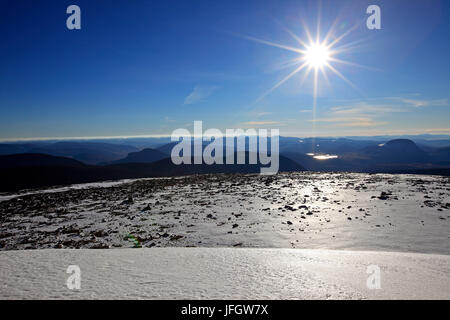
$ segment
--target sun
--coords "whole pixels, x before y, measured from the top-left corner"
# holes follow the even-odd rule
[[[344,65],[354,67],[360,67],[379,71],[379,69],[370,68],[353,62],[340,59],[339,56],[347,52],[353,51],[362,45],[367,39],[356,39],[352,41],[344,41],[342,40],[361,25],[358,21],[348,29],[343,29],[337,18],[327,32],[321,37],[320,10],[319,11],[317,29],[315,36],[311,34],[306,23],[302,21],[305,38],[301,38],[290,30],[284,27],[282,28],[298,43],[294,46],[270,41],[253,37],[243,35],[239,35],[240,37],[266,45],[289,51],[295,53],[295,58],[287,61],[281,68],[290,67],[294,67],[291,71],[277,82],[269,89],[257,98],[251,105],[252,106],[259,102],[290,79],[301,72],[304,73],[299,83],[301,87],[311,73],[313,78],[312,95],[313,99],[312,104],[312,131],[311,136],[315,137],[315,124],[319,83],[319,75],[321,75],[328,85],[330,85],[328,74],[335,75],[345,82],[353,88],[360,92],[359,88],[343,75],[336,66],[336,64]]]
[[[308,66],[313,68],[316,69],[321,69],[325,66],[329,64],[328,63],[330,59],[330,51],[324,44],[314,43],[309,46],[307,46],[303,57]]]
[[[336,63],[354,67],[358,67],[369,68],[349,61],[342,60],[336,57],[343,53],[351,51],[361,45],[362,40],[355,41],[341,44],[342,40],[358,27],[358,23],[347,30],[342,30],[339,35],[335,28],[337,19],[328,31],[322,39],[320,36],[320,22],[318,23],[317,30],[315,37],[311,34],[307,25],[303,23],[306,38],[302,39],[288,29],[284,29],[298,44],[298,46],[287,45],[243,35],[238,35],[246,39],[293,52],[298,55],[296,58],[286,61],[286,67],[294,66],[295,68],[283,78],[260,96],[253,104],[257,103],[298,73],[303,72],[303,76],[300,84],[302,85],[305,79],[312,73],[313,77],[313,86],[314,90],[313,95],[313,110],[316,103],[319,78],[319,74],[323,76],[324,80],[329,84],[328,74],[332,73],[343,80],[352,87],[358,91],[360,90],[335,67]]]

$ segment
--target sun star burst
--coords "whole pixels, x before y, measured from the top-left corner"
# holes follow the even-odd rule
[[[306,39],[302,39],[291,31],[285,28],[283,29],[300,45],[297,47],[278,43],[247,36],[241,36],[249,40],[296,53],[298,58],[288,62],[288,66],[293,66],[296,68],[288,74],[258,98],[255,103],[261,100],[273,91],[279,87],[299,72],[304,72],[302,83],[308,77],[311,72],[313,73],[313,86],[314,104],[315,104],[320,73],[328,83],[328,77],[327,72],[331,72],[344,81],[352,87],[358,90],[358,88],[337,69],[336,64],[340,64],[350,66],[368,68],[351,62],[343,60],[335,57],[342,53],[353,49],[352,44],[344,44],[339,46],[343,39],[349,35],[359,25],[356,25],[336,37],[334,27],[336,24],[336,20],[324,38],[320,40],[320,23],[318,23],[315,40],[312,36],[307,26],[303,24],[306,36]]]
[[[360,67],[367,68],[367,67],[348,61],[343,60],[335,57],[344,52],[350,51],[355,48],[354,43],[362,42],[360,41],[340,45],[343,39],[358,27],[358,23],[339,35],[335,35],[334,27],[338,24],[336,19],[333,25],[322,40],[320,37],[320,13],[317,28],[317,34],[314,40],[307,26],[303,23],[306,39],[302,39],[291,31],[285,28],[284,29],[299,45],[299,47],[295,47],[252,37],[246,36],[242,36],[246,39],[293,52],[299,55],[295,60],[287,62],[289,66],[293,66],[296,68],[288,74],[257,99],[254,104],[258,102],[298,73],[303,71],[302,84],[312,71],[313,77],[313,107],[312,113],[313,121],[312,136],[315,135],[315,118],[317,103],[319,72],[328,83],[328,78],[327,71],[331,72],[355,89],[359,90],[356,86],[341,73],[334,65],[339,64],[355,67]]]

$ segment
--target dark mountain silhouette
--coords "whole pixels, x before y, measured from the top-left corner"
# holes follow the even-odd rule
[[[408,139],[394,139],[396,140],[391,140],[384,144],[378,146],[370,147],[365,148],[362,152],[363,154],[368,156],[371,160],[380,163],[423,163],[429,160],[429,156],[412,141]]]
[[[174,165],[170,158],[171,151],[176,142],[164,145],[157,149],[147,149],[137,153],[134,147],[96,142],[65,142],[49,143],[38,142],[22,144],[0,144],[0,152],[20,152],[21,154],[0,156],[0,191],[9,191],[21,189],[130,178],[156,177],[208,173],[260,173],[260,165]],[[437,144],[427,144],[424,150],[408,139],[396,139],[379,144],[375,141],[325,138],[307,139],[280,137],[280,162],[279,171],[300,171],[305,170],[328,171],[379,172],[399,173],[448,174],[450,170],[450,147],[437,147],[445,144],[444,139]],[[304,150],[338,155],[337,159],[319,160],[305,154]],[[47,154],[31,154],[21,152],[28,150],[43,150]],[[102,166],[87,164],[100,162],[110,163]],[[204,141],[202,149],[209,143]],[[248,151],[248,138],[245,146]],[[48,155],[55,152],[58,156]],[[247,161],[250,154],[246,152]],[[89,163],[84,164],[76,159]],[[68,153],[67,157],[60,156]],[[119,159],[117,163],[112,162]]]
[[[25,153],[29,152],[32,148],[37,147],[37,145],[31,144],[20,144],[2,143],[4,144],[0,144],[0,155],[8,155],[12,154]]]
[[[118,160],[123,160],[130,153],[140,151],[134,146],[140,146],[157,150],[169,156],[172,149],[178,142],[163,143],[171,140],[169,138],[143,139],[122,139],[95,141],[62,141],[56,142],[42,141],[22,143],[0,143],[0,155],[23,153],[41,153],[72,158],[88,164],[110,164]],[[307,138],[279,137],[279,154],[290,153],[304,154],[309,153],[333,154],[338,155],[342,158],[361,158],[372,159],[377,162],[381,160],[388,162],[392,160],[384,155],[394,142],[389,143],[386,137],[376,137],[371,140],[367,137],[361,138]],[[429,156],[429,161],[443,163],[450,160],[441,149],[450,146],[450,140],[429,140],[419,139],[416,146]],[[394,159],[396,163],[402,163],[406,157],[407,163],[416,162],[423,163],[422,156],[409,158],[405,156],[406,152],[400,152],[400,160]],[[244,148],[248,151],[249,140],[247,136]],[[237,152],[237,145],[235,140],[234,152]],[[326,163],[327,165],[333,161],[322,162],[321,166]],[[406,141],[406,139],[396,139],[393,141]],[[356,161],[355,165],[364,167],[364,163],[359,165]],[[203,148],[209,143],[203,142]],[[154,146],[145,146],[153,142]],[[384,143],[385,148],[378,146]],[[347,165],[349,161],[345,161]]]
[[[128,156],[122,159],[112,162],[112,164],[129,163],[151,163],[168,157],[168,155],[158,150],[148,148],[146,149],[141,150],[143,151],[129,153]]]
[[[0,192],[34,188],[111,180],[130,178],[139,178],[173,176],[213,173],[259,173],[261,166],[257,164],[225,165],[187,164],[175,165],[169,157],[152,163],[126,163],[102,166],[86,165],[72,159],[42,155],[15,155],[0,157]],[[279,161],[279,171],[304,171],[303,167],[290,159],[280,156]],[[17,160],[18,165],[14,165],[13,159]],[[246,153],[247,160],[249,155]]]
[[[443,148],[436,150],[431,154],[424,151],[416,145],[413,141],[406,139],[395,139],[382,144],[374,146],[368,146],[356,152],[342,152],[336,159],[322,160],[317,160],[308,155],[294,152],[284,152],[283,155],[299,163],[302,163],[308,170],[319,171],[341,171],[364,172],[397,172],[409,170],[411,172],[417,172],[421,169],[425,170],[438,169],[445,173],[442,169],[450,165],[450,148]]]
[[[305,138],[283,137],[279,137],[279,150],[280,154],[287,153],[296,153],[300,154],[313,153],[340,154],[351,152],[357,152],[364,148],[376,146],[383,142],[366,140],[352,140],[344,138]],[[179,142],[172,142],[156,148],[160,151],[168,155],[170,155],[172,148]],[[249,138],[246,136],[245,145],[245,150],[249,151]],[[237,152],[237,140],[235,137],[234,142],[234,151]],[[226,141],[224,137],[223,145],[226,150]],[[203,142],[203,148],[210,143],[208,142]],[[270,137],[267,139],[270,144],[271,139]]]
[[[164,175],[172,176],[192,174],[217,173],[259,173],[262,166],[259,164],[248,164],[249,154],[247,151],[245,154],[246,164],[236,164],[237,154],[234,155],[235,160],[235,164],[214,164],[210,165],[202,164],[186,164],[174,165],[170,158],[163,159],[152,164],[155,168],[159,168],[160,172],[164,172]],[[279,156],[279,171],[282,172],[305,171],[304,167],[294,161],[283,156]],[[194,157],[191,158],[191,163],[194,163]]]
[[[435,163],[443,165],[450,165],[450,147],[443,147],[445,148],[441,148],[434,150],[430,153],[431,155],[432,161]]]
[[[280,153],[304,153],[302,154],[310,153],[337,154],[337,155],[350,152],[356,152],[366,147],[375,146],[381,143],[377,141],[361,140],[352,140],[344,138],[302,138],[280,137],[279,144],[279,149]]]
[[[358,168],[353,161],[344,160],[343,158],[330,159],[326,160],[318,160],[309,155],[303,153],[287,152],[283,152],[282,155],[298,163],[301,163],[307,170],[314,171],[351,171],[351,168],[356,170],[356,172]]]
[[[19,154],[0,156],[0,168],[3,169],[11,168],[34,167],[48,167],[52,166],[65,167],[80,167],[85,165],[77,160],[69,159],[70,158],[52,156],[44,154],[29,154]]]
[[[173,148],[179,142],[172,142],[165,144],[155,149],[169,156],[171,155],[171,152]]]
[[[157,148],[157,150],[167,155],[167,156],[171,156],[172,149],[180,142],[171,142],[169,143],[161,146]],[[202,144],[202,152],[208,144],[211,142],[203,141]],[[223,152],[225,155],[226,147],[225,139],[223,139]],[[191,155],[194,155],[194,144],[192,141],[191,146]],[[236,153],[237,149],[236,143],[234,147],[234,153],[235,151]],[[246,150],[248,150],[248,141],[246,141]]]

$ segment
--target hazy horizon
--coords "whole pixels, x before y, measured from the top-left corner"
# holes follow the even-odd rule
[[[0,139],[0,143],[29,142],[43,142],[66,141],[97,141],[120,140],[145,139],[170,139],[171,135],[143,135],[141,136],[121,136],[99,137],[46,137],[10,139]],[[446,135],[447,134],[383,134],[379,135],[375,135],[367,136],[363,135],[359,136],[351,136],[347,135],[337,136],[326,135],[322,136],[300,136],[280,135],[280,137],[285,138],[312,139],[319,138],[326,139],[324,138],[337,139],[345,138],[348,139],[356,138],[358,139],[365,138],[369,139],[382,138],[411,138],[417,137],[418,138],[443,139],[450,139],[450,134]]]

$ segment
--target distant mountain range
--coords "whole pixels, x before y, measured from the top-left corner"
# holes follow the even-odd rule
[[[112,164],[128,163],[150,163],[158,161],[168,157],[168,154],[162,152],[158,150],[155,150],[150,148],[146,148],[141,151],[129,153],[125,158],[118,160],[112,162]]]
[[[214,173],[259,173],[262,165],[256,164],[213,165],[199,164],[187,164],[177,165],[173,164],[171,159],[167,157],[161,160],[150,163],[124,163],[108,165],[87,165],[72,159],[39,154],[20,154],[14,155],[0,156],[0,192],[12,191],[24,189],[92,182],[133,178],[143,178]],[[279,164],[279,171],[283,172],[294,171],[301,171],[306,170],[294,161],[280,155]],[[247,160],[250,154],[246,153]],[[143,152],[148,155],[148,150]]]
[[[430,161],[430,157],[412,141],[407,139],[395,139],[383,144],[378,145],[364,148],[361,153],[369,157],[369,160],[381,164],[385,163],[389,164],[394,163],[425,163]]]
[[[208,173],[251,173],[260,171],[260,165],[174,165],[169,157],[175,142],[157,144],[152,148],[139,149],[133,146],[126,145],[124,140],[116,144],[112,143],[85,141],[63,141],[61,142],[39,142],[20,144],[0,144],[0,184],[0,191],[6,191],[47,186],[131,178],[156,177]],[[304,170],[323,171],[384,172],[437,174],[450,175],[450,140],[435,140],[429,143],[423,139],[419,145],[408,139],[397,139],[385,141],[339,138],[311,138],[303,139],[288,137],[280,137],[279,151],[280,155],[280,171],[300,171]],[[233,149],[229,148],[236,155],[238,151],[235,144]],[[224,156],[228,147],[224,146]],[[245,145],[248,151],[248,138]],[[193,156],[193,145],[191,152]],[[204,143],[203,148],[208,144]]]
[[[305,153],[293,152],[286,152],[280,153],[285,156],[304,165],[307,169],[317,171],[342,171],[365,172],[389,172],[410,171],[434,169],[450,169],[450,148],[431,148],[428,153],[416,145],[413,141],[406,139],[395,139],[385,143],[375,144],[373,143],[361,149],[353,150],[348,151],[348,148],[339,151],[335,150],[335,154],[337,158],[326,160],[319,160]],[[324,149],[331,151],[329,147]],[[316,152],[314,155],[321,154]]]
[[[104,162],[108,162],[118,160],[127,156],[131,152],[139,151],[139,149],[135,147],[126,145],[98,142],[83,142],[61,141],[62,142],[48,143],[18,144],[0,144],[0,155],[4,155],[22,153],[37,153],[72,158],[87,164],[96,164]]]

